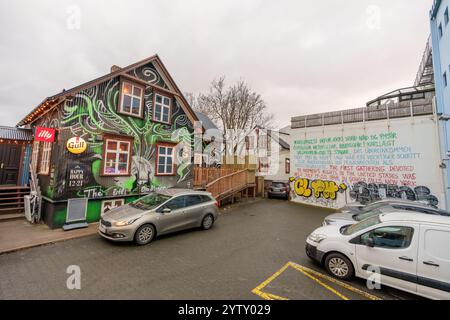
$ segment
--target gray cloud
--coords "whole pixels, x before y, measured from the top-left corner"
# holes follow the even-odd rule
[[[2,75],[0,82],[0,110],[1,124],[13,125],[46,97],[107,73],[112,64],[124,66],[158,53],[182,90],[196,93],[206,91],[211,80],[225,74],[229,82],[242,78],[263,95],[280,126],[288,124],[291,116],[361,106],[367,101],[390,90],[412,85],[429,31],[428,14],[432,1],[390,0],[325,0],[318,2],[307,1],[227,0],[118,1],[114,0],[69,1],[43,0],[38,1],[4,0],[0,2],[0,68]],[[80,7],[81,22],[79,31],[67,29],[68,9],[73,5]],[[380,17],[379,29],[370,28],[371,17],[367,11],[370,6],[379,7]]]

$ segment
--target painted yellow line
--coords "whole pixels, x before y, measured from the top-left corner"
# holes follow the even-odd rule
[[[376,296],[364,291],[354,287],[348,284],[329,276],[325,275],[314,270],[300,265],[293,262],[289,262],[289,265],[295,269],[301,272],[306,272],[336,284],[350,291],[358,294],[368,299],[373,300],[382,300],[382,299]]]
[[[290,263],[289,262],[284,265],[284,266],[274,273],[274,274],[264,281],[262,283],[252,290],[252,294],[253,293],[267,300],[290,300],[286,298],[285,298],[275,295],[263,292],[262,293],[262,289],[266,287],[268,284],[274,280],[280,275],[288,268],[290,267]]]
[[[303,274],[328,290],[339,297],[344,300],[349,300],[349,298],[348,298],[333,288],[324,283],[320,280],[313,276],[307,272],[299,268],[295,268],[295,269]]]

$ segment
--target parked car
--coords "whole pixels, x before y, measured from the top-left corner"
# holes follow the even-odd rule
[[[200,227],[206,230],[211,228],[218,217],[218,204],[211,194],[207,192],[182,189],[167,189],[151,193],[135,201],[105,213],[100,221],[98,232],[104,238],[115,241],[134,241],[139,245],[144,245],[150,243],[156,236],[191,228]]]
[[[324,220],[323,225],[338,224],[343,225],[356,223],[377,214],[398,210],[405,210],[418,212],[428,214],[437,215],[450,216],[450,212],[436,208],[430,206],[420,202],[415,201],[396,199],[398,200],[383,200],[375,202],[366,206],[361,206],[356,209],[356,205],[352,210],[348,209],[341,209],[337,213],[327,216]]]
[[[340,279],[349,279],[354,276],[367,279],[370,275],[374,275],[373,271],[380,275],[381,284],[433,299],[450,299],[450,251],[448,247],[450,240],[450,217],[403,211],[376,215],[355,224],[346,226],[330,225],[318,228],[306,239],[306,252],[309,257],[325,266],[326,270],[333,276]]]
[[[280,181],[272,181],[268,191],[268,198],[280,198],[289,199],[289,193],[290,187],[288,182]]]

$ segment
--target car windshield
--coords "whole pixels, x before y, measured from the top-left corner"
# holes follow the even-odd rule
[[[342,234],[347,235],[351,235],[357,232],[362,230],[380,223],[379,215],[376,215],[371,217],[357,223],[353,225],[343,227],[341,230],[342,230]]]
[[[361,214],[357,214],[353,215],[353,219],[357,221],[361,221],[376,215],[379,215],[381,212],[381,210],[377,209],[375,210],[374,210],[362,213]]]
[[[152,210],[171,198],[170,196],[164,195],[157,193],[152,193],[148,195],[141,198],[130,203],[131,206],[144,210]]]

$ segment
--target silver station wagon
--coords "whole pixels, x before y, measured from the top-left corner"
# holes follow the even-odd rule
[[[100,221],[98,232],[104,238],[115,241],[134,241],[139,245],[144,245],[150,243],[156,236],[191,228],[201,227],[206,230],[211,228],[219,216],[218,204],[209,192],[195,191],[187,189],[167,189],[151,193],[135,201],[105,213]]]

